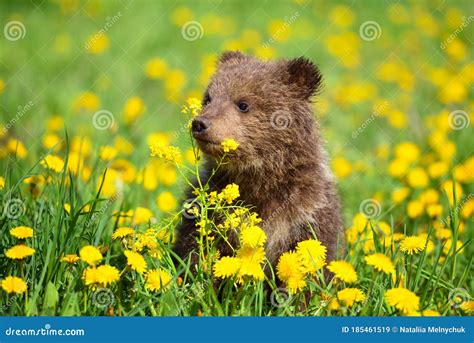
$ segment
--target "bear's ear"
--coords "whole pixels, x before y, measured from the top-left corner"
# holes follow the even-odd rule
[[[227,51],[223,52],[219,59],[218,65],[227,65],[238,64],[246,59],[247,57],[246,55],[239,51]]]
[[[289,76],[288,83],[297,87],[297,90],[303,99],[308,99],[319,91],[322,83],[322,76],[317,66],[309,60],[303,57],[300,57],[286,62],[286,66]]]

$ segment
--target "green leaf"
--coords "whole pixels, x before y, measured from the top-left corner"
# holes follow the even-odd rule
[[[59,300],[59,295],[57,290],[55,286],[52,282],[49,282],[46,288],[44,301],[43,304],[43,309],[41,314],[44,315],[54,315],[55,313],[56,306]]]
[[[60,313],[61,316],[76,316],[80,315],[80,309],[78,299],[78,294],[75,292],[69,295],[65,300]]]

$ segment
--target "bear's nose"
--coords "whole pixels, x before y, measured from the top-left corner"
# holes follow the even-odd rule
[[[204,118],[197,118],[193,120],[192,125],[192,132],[195,134],[203,134],[210,126],[210,125],[209,121]]]

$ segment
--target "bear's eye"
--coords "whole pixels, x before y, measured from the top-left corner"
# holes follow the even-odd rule
[[[249,111],[249,107],[248,103],[247,103],[244,101],[240,101],[237,103],[237,107],[238,107],[240,112],[245,113]]]
[[[208,105],[211,101],[211,100],[210,96],[208,92],[206,92],[202,101],[202,106],[204,106]]]

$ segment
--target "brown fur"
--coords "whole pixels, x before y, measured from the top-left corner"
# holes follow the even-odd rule
[[[310,99],[321,87],[321,76],[316,66],[304,57],[288,61],[265,62],[238,52],[226,52],[222,56],[204,97],[203,108],[197,119],[205,122],[210,127],[203,133],[195,133],[198,144],[205,154],[206,159],[201,177],[206,182],[215,164],[215,158],[222,153],[220,142],[227,138],[233,138],[240,144],[237,150],[226,158],[226,163],[211,180],[211,190],[219,191],[229,183],[237,183],[240,188],[240,200],[253,207],[263,220],[262,227],[267,235],[266,254],[273,267],[282,253],[293,249],[298,242],[313,237],[313,231],[328,249],[328,260],[335,259],[342,240],[342,223],[338,199],[317,123],[314,118]],[[194,220],[184,219],[179,227],[175,251],[183,259],[196,248],[195,236],[196,230]],[[242,113],[236,105],[239,101],[245,101],[249,106],[248,113]],[[187,198],[193,197],[190,189]]]

